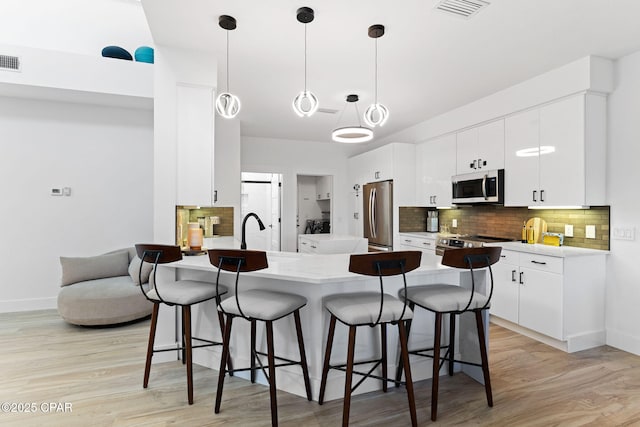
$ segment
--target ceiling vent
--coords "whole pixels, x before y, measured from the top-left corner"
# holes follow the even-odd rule
[[[489,2],[481,0],[441,0],[435,7],[436,9],[446,13],[454,15],[458,17],[469,18],[478,13],[482,9],[489,5]]]
[[[20,58],[16,56],[0,55],[0,70],[20,71]]]

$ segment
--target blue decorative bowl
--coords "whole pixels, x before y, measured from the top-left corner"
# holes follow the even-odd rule
[[[117,46],[108,46],[102,49],[102,57],[107,57],[120,59],[127,60],[131,60],[133,59],[130,53],[126,50],[121,47]]]
[[[154,49],[150,47],[146,46],[141,46],[136,49],[134,54],[135,60],[139,62],[154,63]]]

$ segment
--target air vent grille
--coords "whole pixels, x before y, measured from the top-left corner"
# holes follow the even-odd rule
[[[481,0],[441,0],[435,7],[436,9],[459,17],[468,18],[478,13],[480,10],[489,5],[489,2]]]
[[[16,56],[0,55],[0,70],[20,71],[20,58]]]

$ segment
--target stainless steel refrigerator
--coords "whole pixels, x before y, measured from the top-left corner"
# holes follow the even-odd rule
[[[368,239],[369,247],[369,251],[393,251],[393,181],[386,181],[364,184],[363,199],[364,207],[363,211],[364,217],[364,236]]]

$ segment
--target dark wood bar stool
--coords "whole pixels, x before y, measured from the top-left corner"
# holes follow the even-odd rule
[[[448,360],[448,373],[452,377],[455,363],[459,363],[482,367],[488,406],[492,408],[493,402],[482,312],[489,308],[491,296],[493,292],[493,274],[490,267],[500,259],[501,247],[483,247],[481,248],[455,249],[445,250],[442,260],[442,264],[451,267],[468,270],[471,274],[471,290],[459,286],[442,284],[407,287],[399,292],[400,298],[406,297],[412,310],[417,305],[435,314],[435,320],[434,343],[433,348],[428,348],[408,351],[411,354],[433,358],[431,413],[431,419],[436,422],[437,414],[439,372],[445,360]],[[474,312],[476,322],[481,360],[481,364],[458,360],[454,360],[455,352],[455,325],[456,317],[466,312]],[[490,290],[488,296],[476,292],[476,285],[474,275],[474,269],[488,268],[490,279]],[[441,345],[442,323],[443,314],[449,314],[450,325],[448,345]],[[395,379],[400,380],[402,376],[402,366],[399,364]],[[441,362],[441,349],[447,350]],[[409,335],[412,322],[408,322],[408,333]]]
[[[135,244],[136,250],[138,256],[143,262],[140,263],[139,275],[141,278],[144,261],[153,264],[152,277],[148,291],[141,286],[141,290],[147,299],[153,303],[150,331],[147,352],[143,384],[144,389],[148,386],[152,357],[154,353],[166,351],[182,351],[182,359],[187,368],[188,396],[188,403],[193,405],[192,349],[220,345],[223,343],[191,336],[191,305],[214,299],[219,303],[219,297],[227,292],[227,288],[223,286],[215,287],[212,283],[189,280],[183,280],[161,283],[157,279],[157,265],[164,264],[182,260],[182,254],[180,246],[151,244]],[[182,307],[182,345],[169,349],[154,349],[155,335],[160,304]],[[220,312],[218,316],[222,335],[224,328],[224,320]],[[193,341],[203,342],[193,346]]]
[[[215,414],[220,412],[225,373],[251,370],[251,381],[255,382],[256,369],[261,369],[269,382],[272,426],[278,426],[276,390],[276,373],[275,368],[284,366],[301,365],[307,397],[311,401],[311,391],[299,310],[306,305],[307,301],[304,297],[298,295],[260,289],[238,290],[240,272],[248,272],[260,270],[268,267],[266,253],[261,251],[223,249],[209,250],[210,263],[218,268],[216,288],[220,287],[220,272],[223,270],[235,273],[235,295],[226,299],[219,304],[218,310],[226,316],[226,321],[215,405]],[[229,346],[233,321],[237,316],[251,322],[251,368],[225,369],[229,355]],[[293,314],[296,328],[300,361],[290,360],[274,355],[273,322]],[[256,321],[265,321],[267,344],[267,354],[256,350]],[[267,366],[263,365],[259,356],[267,356]],[[261,368],[255,367],[257,362]],[[282,362],[276,364],[276,359]]]
[[[402,275],[406,290],[406,273],[415,269],[420,265],[421,251],[401,251],[351,255],[349,267],[349,272],[370,276],[379,276],[380,292],[363,292],[331,295],[325,299],[324,306],[331,315],[319,397],[319,403],[323,404],[328,373],[331,368],[346,372],[343,408],[343,426],[348,426],[352,392],[367,378],[372,377],[382,381],[383,392],[387,392],[387,382],[394,382],[387,374],[386,326],[390,323],[398,326],[402,362],[406,375],[406,386],[412,427],[417,425],[415,401],[407,348],[407,335],[405,329],[405,321],[413,317],[413,312],[405,303],[390,295],[384,293],[383,276]],[[381,357],[377,359],[355,362],[355,351],[356,331],[358,326],[374,327],[380,325],[381,333]],[[337,320],[349,327],[349,337],[346,364],[331,365],[330,361],[336,323]],[[354,365],[373,364],[372,368],[366,373],[354,370]],[[363,377],[352,389],[352,374],[357,374]],[[382,376],[373,375],[373,371],[381,364]]]

